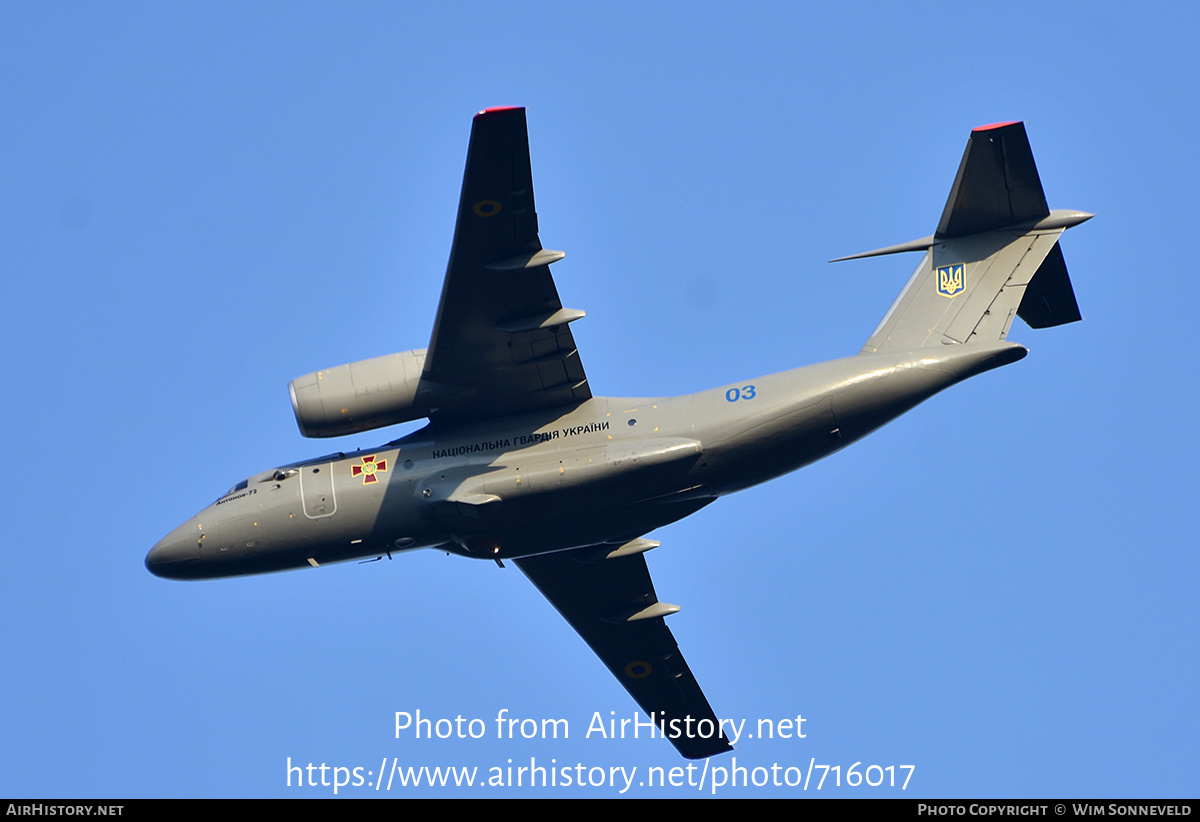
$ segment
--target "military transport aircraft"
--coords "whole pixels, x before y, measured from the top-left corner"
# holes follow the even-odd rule
[[[696,512],[719,497],[798,469],[850,444],[956,382],[1025,357],[1027,349],[1006,340],[1015,315],[1036,329],[1081,318],[1058,242],[1063,231],[1093,216],[1080,211],[1048,210],[1023,123],[1000,123],[973,129],[940,222],[931,236],[852,257],[923,250],[921,263],[857,356],[735,382],[689,396],[631,399],[594,397],[569,326],[585,312],[563,307],[548,267],[565,255],[542,247],[534,205],[525,110],[492,107],[474,117],[452,248],[429,346],[310,373],[290,383],[291,402],[303,436],[331,438],[427,417],[426,427],[374,449],[335,454],[267,470],[239,483],[156,544],[145,559],[151,573],[175,579],[211,578],[300,568],[424,547],[500,562],[511,559],[549,599],[684,756],[699,759],[731,748],[663,618],[680,609],[657,600],[644,553],[660,545],[645,534]]]

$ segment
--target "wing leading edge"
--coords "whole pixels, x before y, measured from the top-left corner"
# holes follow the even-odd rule
[[[583,311],[563,308],[548,266],[566,255],[541,248],[535,212],[525,110],[521,108],[486,109],[474,118],[453,243],[436,319],[424,365],[422,382],[436,384],[451,401],[431,414],[466,418],[497,417],[581,402],[592,396],[568,323],[585,316]]]
[[[676,748],[687,759],[698,759],[733,750],[718,720],[662,618],[679,608],[658,602],[643,553],[604,559],[613,546],[595,546],[571,551],[523,558],[514,561],[587,643],[641,707]]]

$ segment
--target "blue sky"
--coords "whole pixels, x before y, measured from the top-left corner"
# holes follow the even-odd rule
[[[445,265],[472,113],[490,105],[526,105],[542,242],[569,255],[554,268],[563,303],[589,312],[573,329],[594,392],[613,396],[675,395],[856,352],[918,261],[916,255],[828,265],[826,259],[926,235],[935,227],[971,126],[1024,119],[1050,205],[1098,214],[1062,240],[1085,323],[1035,332],[1018,324],[1010,336],[1032,350],[1027,360],[954,388],[832,459],[720,502],[652,536],[664,544],[647,557],[661,599],[684,606],[669,624],[719,717],[804,720],[805,739],[747,740],[715,767],[915,766],[906,791],[861,785],[719,787],[718,796],[1172,796],[1196,794],[1197,591],[1194,355],[1197,87],[1196,7],[1161,3],[1131,13],[1121,4],[759,4],[737,11],[694,4],[460,4],[416,9],[398,4],[7,4],[0,6],[0,331],[5,359],[3,573],[0,577],[0,796],[332,796],[332,787],[287,787],[287,762],[378,770],[380,765],[478,768],[477,782],[511,766],[637,769],[628,796],[708,796],[713,786],[645,787],[647,770],[685,765],[663,741],[584,738],[592,716],[631,718],[637,707],[519,571],[426,551],[375,563],[195,584],[154,579],[141,564],[150,545],[239,479],[266,468],[345,447],[378,445],[413,426],[321,443],[300,438],[287,400],[287,381],[318,368],[427,345]],[[616,796],[609,787],[343,788],[338,796]],[[490,732],[480,740],[395,738],[396,711],[483,720]],[[569,740],[494,739],[496,714],[569,720]]]

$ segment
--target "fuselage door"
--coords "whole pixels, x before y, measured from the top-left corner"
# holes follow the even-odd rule
[[[333,481],[333,463],[322,463],[315,465],[307,465],[300,469],[301,491],[305,514],[310,520],[333,515],[336,510],[336,500]]]

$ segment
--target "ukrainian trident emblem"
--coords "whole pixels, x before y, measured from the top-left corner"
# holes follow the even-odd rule
[[[938,266],[937,271],[937,292],[944,296],[952,298],[965,289],[965,263],[945,266]]]
[[[352,477],[357,477],[362,476],[364,485],[374,483],[379,481],[377,472],[387,472],[387,460],[377,460],[375,455],[361,457],[363,465],[352,465]]]

